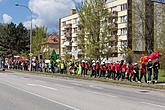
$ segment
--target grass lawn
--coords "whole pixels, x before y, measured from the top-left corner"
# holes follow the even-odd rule
[[[159,82],[164,82],[165,84],[165,70],[160,70],[159,73],[159,79],[158,77]]]

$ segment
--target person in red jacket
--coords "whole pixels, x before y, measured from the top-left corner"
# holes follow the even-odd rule
[[[85,75],[87,75],[89,69],[89,65],[87,61],[85,63]]]
[[[121,68],[122,68],[122,72],[121,70],[122,74],[122,80],[125,79],[126,67],[126,63],[124,62]]]
[[[107,67],[106,69],[106,67],[105,63],[102,63],[100,67],[101,72],[99,77],[103,77],[101,76],[105,77]]]
[[[119,62],[117,60],[117,63],[115,65],[115,80],[118,76],[119,72]]]
[[[99,76],[100,76],[100,64],[98,60],[96,62],[96,75]]]
[[[140,67],[140,83],[144,75],[145,84],[146,82],[147,84],[146,72],[146,64],[143,62]]]
[[[107,77],[110,78],[112,78],[112,71],[113,67],[112,69],[112,63],[109,62],[108,65],[108,73]]]
[[[115,79],[115,73],[116,75],[115,68],[115,61],[112,65],[112,79],[116,80]]]
[[[81,76],[83,76],[83,74],[85,78],[85,62],[86,61],[82,60],[81,65],[82,71],[81,72]]]

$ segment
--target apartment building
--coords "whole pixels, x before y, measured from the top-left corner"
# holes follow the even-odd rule
[[[79,55],[80,56],[84,54],[82,53],[81,52],[78,48],[78,40],[77,36],[78,28],[78,13],[77,15],[76,10],[72,9],[70,15],[66,17],[60,19],[60,47],[61,45],[60,49],[60,53],[62,57],[65,54],[71,55],[72,58],[78,59]]]
[[[163,9],[164,6],[152,2],[151,0],[107,0],[107,7],[112,14],[113,18],[109,23],[113,29],[113,30],[110,35],[111,35],[110,39],[113,49],[115,50],[112,56],[117,58],[115,59],[120,60],[123,58],[123,53],[122,55],[121,51],[124,46],[127,46],[135,52],[135,53],[140,54],[147,51],[153,50],[160,45],[157,44],[153,42],[159,42],[160,38],[158,37],[160,34],[160,26],[157,22],[161,23],[163,22],[159,19],[162,19],[162,15],[160,18],[159,14],[155,14],[160,7],[160,5]],[[62,18],[60,22],[61,42],[61,55],[65,52],[67,52],[73,56],[77,59],[79,56],[84,55],[78,48],[77,36],[78,24],[78,14],[74,13],[72,13],[72,14],[66,17]]]

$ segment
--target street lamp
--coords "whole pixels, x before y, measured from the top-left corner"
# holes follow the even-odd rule
[[[30,55],[29,53],[30,59],[30,70],[28,71],[31,71],[32,67],[32,13],[31,9],[27,6],[22,4],[15,4],[15,6],[19,7],[23,7],[29,10],[29,11],[31,15],[31,21],[30,34]]]

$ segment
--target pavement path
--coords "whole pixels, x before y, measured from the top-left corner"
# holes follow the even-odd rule
[[[0,110],[165,110],[165,92],[148,90],[143,88],[127,87],[112,85],[100,82],[94,81],[86,81],[78,79],[64,78],[56,78],[46,77],[37,75],[33,75],[13,72],[11,73],[0,73]]]

